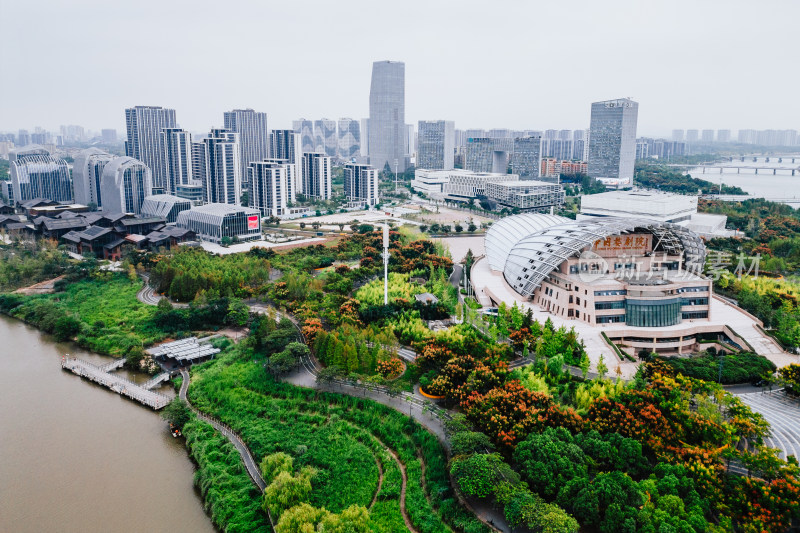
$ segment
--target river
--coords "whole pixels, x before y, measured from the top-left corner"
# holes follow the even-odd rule
[[[76,349],[75,345],[55,343],[52,338],[21,322],[0,315],[0,531],[16,533],[54,531],[66,533],[162,531],[212,533],[216,531],[202,507],[202,499],[192,483],[194,467],[181,441],[172,437],[157,413],[60,369],[61,354],[69,353],[93,362],[108,362],[108,358]],[[127,378],[142,382],[146,377],[127,374]]]
[[[755,170],[742,168],[737,174],[736,165],[744,167],[749,166],[767,167],[800,168],[800,154],[783,156],[783,163],[778,163],[779,156],[770,156],[770,163],[765,162],[765,157],[758,157],[754,164],[752,156],[746,158],[744,163],[735,157],[733,162],[724,164],[732,168],[725,168],[721,174],[719,168],[709,168],[704,175],[701,168],[691,168],[688,173],[693,177],[706,180],[716,184],[722,183],[727,185],[740,187],[751,196],[773,200],[781,200],[795,208],[800,207],[800,172],[796,172],[794,177],[789,171],[779,170],[774,176],[771,170],[759,170],[759,174],[755,174]],[[795,157],[795,163],[791,163],[791,157]]]

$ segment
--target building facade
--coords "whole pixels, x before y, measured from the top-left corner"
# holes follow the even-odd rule
[[[302,170],[303,160],[303,155],[301,141],[301,134],[291,130],[273,130],[270,135],[270,150],[272,159],[283,160],[293,164],[295,168],[295,180],[292,186],[295,194],[303,192]]]
[[[73,199],[73,186],[68,166],[65,160],[52,157],[49,151],[40,146],[34,144],[9,151],[9,167],[14,202],[19,203],[36,198],[44,198],[61,203],[71,203]]]
[[[376,206],[379,202],[379,188],[377,170],[368,165],[350,163],[345,165],[344,170],[344,192],[349,202],[358,203],[368,206]]]
[[[141,215],[147,217],[161,217],[168,223],[175,223],[180,212],[190,209],[193,206],[190,200],[173,195],[162,194],[146,196],[140,210]]]
[[[487,198],[494,201],[503,206],[526,211],[534,211],[563,206],[565,199],[565,192],[562,185],[533,180],[519,181],[488,182],[485,189]]]
[[[373,168],[383,171],[387,163],[393,170],[396,161],[403,171],[406,167],[405,154],[405,66],[404,62],[386,61],[373,62],[369,104],[370,109],[369,124],[369,145],[370,163]]]
[[[204,194],[206,203],[220,203],[234,205],[239,205],[242,193],[240,151],[238,133],[232,132],[225,129],[212,129],[208,137],[203,141],[204,145],[205,159]]]
[[[465,169],[475,172],[488,173],[503,173],[507,172],[510,154],[513,150],[513,139],[506,138],[474,137],[468,137],[467,142],[465,164]]]
[[[191,184],[193,179],[192,164],[193,159],[192,154],[192,139],[190,133],[180,128],[166,128],[161,132],[162,138],[162,143],[165,150],[166,180],[166,194],[175,194],[178,185],[187,185]]]
[[[269,134],[267,114],[263,112],[257,112],[252,109],[238,109],[224,113],[224,129],[238,134],[240,157],[240,182],[245,182],[245,174],[247,166],[254,161],[260,161],[270,156],[269,149]]]
[[[310,153],[304,153],[302,157],[302,193],[308,197],[323,200],[327,200],[331,198],[332,194],[332,159],[323,153],[312,152]]]
[[[281,216],[287,213],[287,204],[294,201],[293,189],[294,177],[294,164],[284,162],[280,160],[264,160],[250,163],[247,170],[249,186],[249,207],[258,210],[262,217]]]
[[[588,167],[589,175],[600,180],[608,186],[624,187],[631,184],[634,172],[636,141],[636,131],[638,115],[638,103],[629,99],[618,99],[593,103],[591,109],[591,119],[589,139],[589,154]]]
[[[166,128],[177,128],[175,110],[154,106],[137,106],[125,110],[127,139],[125,145],[126,155],[142,162],[151,170],[153,178],[153,189],[161,194],[167,190],[167,179],[165,156],[165,150],[161,133]]]
[[[454,168],[455,140],[455,127],[453,121],[435,120],[437,121],[418,121],[418,143],[416,163],[417,168],[436,170],[449,170]]]
[[[348,118],[340,118],[338,122],[338,157],[343,161],[350,161],[358,158],[361,154],[361,130],[359,121]]]
[[[102,209],[102,197],[101,188],[104,166],[116,157],[98,148],[90,148],[81,152],[74,158],[73,173],[74,201],[79,204],[88,205],[92,204]]]
[[[110,214],[128,213],[140,214],[145,198],[153,193],[151,169],[142,162],[130,157],[116,157],[104,166],[101,193],[103,204],[103,212]]]
[[[521,179],[533,179],[539,177],[539,163],[541,156],[541,136],[514,137],[510,164],[512,173],[519,175]]]
[[[175,225],[195,232],[200,239],[220,244],[226,239],[233,241],[245,241],[261,239],[261,225],[259,211],[251,208],[215,203],[210,203],[180,212]]]
[[[336,121],[324,118],[314,122],[314,128],[315,152],[322,152],[331,157],[336,157],[338,152],[338,147],[337,126]]]
[[[294,121],[293,122],[293,130],[301,135],[301,140],[302,152],[315,152],[314,127],[313,121],[305,119],[299,119]]]

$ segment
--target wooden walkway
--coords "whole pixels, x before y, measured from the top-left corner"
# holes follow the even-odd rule
[[[62,357],[62,368],[106,387],[119,394],[139,402],[156,410],[163,408],[171,401],[167,396],[152,391],[127,379],[110,373],[109,369],[119,368],[124,360],[119,360],[106,365],[98,366],[74,357]]]

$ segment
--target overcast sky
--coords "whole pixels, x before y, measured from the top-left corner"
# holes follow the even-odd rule
[[[366,118],[372,61],[388,59],[406,62],[406,123],[424,119],[454,119],[457,128],[571,129],[588,127],[591,101],[630,96],[639,102],[639,135],[668,134],[672,128],[800,129],[800,41],[798,35],[800,0],[671,0],[665,1],[551,0],[367,1],[267,0],[0,0],[0,18],[3,28],[0,43],[0,132],[41,126],[53,131],[61,124],[79,124],[91,129],[124,128],[124,107],[152,104],[176,108],[179,125],[194,132],[222,126],[223,111],[247,106],[269,114],[270,128],[290,127],[292,118]]]

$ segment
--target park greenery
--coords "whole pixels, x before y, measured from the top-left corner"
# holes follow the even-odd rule
[[[776,370],[776,366],[765,357],[752,353],[744,352],[721,354],[706,352],[697,356],[689,357],[658,357],[662,362],[670,367],[676,372],[688,377],[709,381],[715,381],[723,384],[758,383],[769,379]]]
[[[695,195],[699,193],[707,194],[746,195],[745,191],[738,187],[715,183],[706,180],[695,178],[688,174],[683,174],[681,170],[669,166],[665,163],[640,160],[635,163],[634,180],[636,186],[651,189],[656,189],[666,192]]]
[[[383,305],[381,235],[367,226],[333,242],[279,253],[263,249],[217,257],[196,248],[130,257],[121,274],[82,266],[51,296],[0,295],[0,310],[105,353],[136,356],[147,345],[163,339],[230,325],[250,331],[239,343],[223,342],[218,357],[193,368],[188,397],[196,408],[224,422],[239,434],[261,465],[268,488],[255,495],[234,449],[208,426],[190,416],[181,420],[198,470],[197,481],[215,523],[224,531],[260,530],[269,511],[279,533],[301,531],[403,531],[406,519],[421,533],[489,531],[458,502],[458,495],[497,506],[510,524],[542,532],[783,531],[800,518],[800,470],[795,459],[785,462],[762,444],[769,428],[763,418],[709,379],[703,360],[675,364],[656,360],[643,364],[634,380],[626,383],[606,375],[618,371],[610,361],[597,366],[599,377],[588,380],[589,357],[576,331],[537,320],[517,307],[500,306],[494,319],[458,305],[458,294],[446,279],[453,263],[442,248],[402,231],[390,232],[390,303]],[[389,393],[418,383],[457,416],[446,424],[452,453],[450,461],[436,437],[403,413],[369,399],[289,385],[280,378],[311,356],[325,366],[319,378],[335,388],[334,377],[365,387],[390,384]],[[790,340],[797,293],[788,289],[777,307],[752,298],[755,313],[773,316],[765,325]],[[157,307],[138,303],[139,265],[159,291],[191,305],[177,309],[164,299]],[[777,288],[759,281],[724,278],[746,307],[748,293],[767,300]],[[419,354],[403,373],[396,355],[402,344]],[[282,313],[252,314],[243,299],[271,305]],[[790,367],[779,374],[790,392],[797,390],[798,372]],[[427,320],[456,317],[458,323],[437,331],[429,330]],[[440,300],[433,306],[413,298],[426,291]],[[521,356],[531,364],[512,372],[509,363]],[[744,372],[772,370],[754,359]],[[740,370],[733,361],[724,360],[732,375]],[[732,465],[749,474],[735,475]]]

